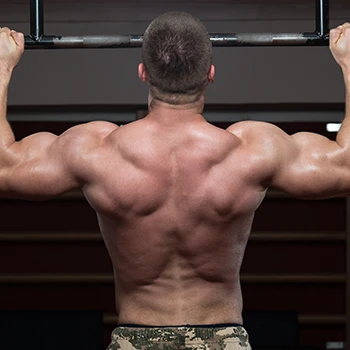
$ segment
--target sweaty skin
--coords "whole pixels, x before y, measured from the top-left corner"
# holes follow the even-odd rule
[[[205,121],[202,116],[187,112],[180,119],[176,110],[163,115],[151,114],[144,119],[119,129],[107,137],[104,147],[96,151],[92,171],[95,179],[84,186],[84,192],[89,202],[98,214],[100,227],[114,265],[119,322],[158,325],[173,325],[234,322],[240,323],[242,306],[239,278],[239,272],[255,211],[264,197],[265,189],[257,184],[256,173],[260,170],[254,156],[247,160],[241,141],[232,134],[212,126]]]
[[[60,136],[44,133],[35,134],[17,142],[6,119],[7,92],[12,72],[23,52],[23,35],[5,28],[0,31],[0,195],[25,199],[45,200],[80,187],[90,204],[97,212],[100,227],[114,266],[117,311],[119,323],[132,323],[157,326],[190,324],[241,323],[242,301],[239,274],[255,211],[261,203],[268,187],[272,186],[300,198],[325,198],[350,192],[350,118],[348,112],[335,142],[313,133],[300,133],[290,136],[271,124],[256,122],[240,122],[224,130],[211,126],[201,115],[204,103],[204,96],[195,104],[174,107],[151,99],[149,116],[120,128],[111,123],[95,122],[73,127]],[[342,69],[347,90],[346,103],[350,106],[350,24],[346,24],[331,31],[331,45],[332,53]],[[141,65],[139,77],[146,82],[146,74]],[[213,73],[207,79],[213,81]]]

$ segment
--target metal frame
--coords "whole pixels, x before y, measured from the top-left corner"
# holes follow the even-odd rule
[[[44,0],[30,0],[30,17],[31,31],[30,35],[25,37],[25,49],[71,49],[94,48],[133,48],[142,46],[143,35],[121,35],[99,36],[49,36],[44,34]],[[329,0],[316,0],[316,30],[312,33],[253,33],[231,34],[209,34],[214,47],[262,46],[327,46],[329,42]]]

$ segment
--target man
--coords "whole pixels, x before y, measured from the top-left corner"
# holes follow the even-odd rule
[[[76,188],[82,188],[87,199],[97,213],[99,224],[114,266],[116,299],[119,326],[113,333],[110,349],[250,349],[247,333],[242,326],[242,302],[239,273],[254,214],[270,185],[300,198],[325,198],[350,192],[350,121],[349,110],[335,142],[313,133],[298,133],[290,137],[274,125],[258,122],[240,122],[223,131],[207,123],[202,116],[206,86],[214,80],[214,68],[211,64],[211,43],[203,24],[188,14],[177,12],[163,15],[153,21],[145,33],[143,49],[143,62],[139,67],[139,78],[149,84],[149,116],[121,128],[106,122],[95,122],[73,127],[60,136],[44,133],[35,134],[17,142],[6,119],[6,98],[11,75],[24,50],[23,35],[5,28],[0,30],[0,194],[25,199],[44,200]],[[346,103],[350,107],[350,24],[345,24],[331,31],[330,44],[333,55],[343,70],[347,90]]]

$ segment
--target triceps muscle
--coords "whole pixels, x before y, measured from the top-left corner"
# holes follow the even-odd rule
[[[340,146],[337,142],[330,140],[323,136],[316,134],[303,132],[291,136],[287,148],[295,150],[292,156],[286,156],[280,155],[280,165],[277,170],[273,186],[289,194],[300,198],[309,199],[319,199],[332,197],[342,195],[350,192],[350,165],[346,158],[346,150]]]
[[[30,136],[20,141],[13,144],[4,151],[0,152],[1,165],[0,170],[0,195],[25,199],[36,200],[46,199],[61,194],[79,186],[68,165],[67,158],[62,147],[62,143],[57,136],[49,133],[39,133]]]

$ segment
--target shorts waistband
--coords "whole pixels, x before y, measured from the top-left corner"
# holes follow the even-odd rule
[[[179,328],[183,327],[194,328],[218,328],[239,327],[243,327],[243,325],[242,324],[230,323],[221,323],[219,324],[204,324],[194,325],[190,324],[178,325],[169,325],[165,326],[151,325],[131,324],[119,324],[118,327],[137,328]]]

